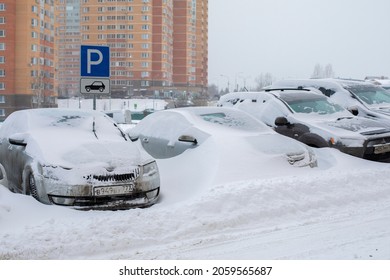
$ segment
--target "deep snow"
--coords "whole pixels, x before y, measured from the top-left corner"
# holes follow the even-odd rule
[[[131,259],[135,260],[196,259],[294,259],[303,260],[310,259],[353,260],[390,259],[390,180],[387,176],[390,168],[388,164],[370,162],[351,157],[331,149],[316,150],[319,162],[318,168],[300,168],[292,167],[280,168],[279,172],[263,172],[262,166],[258,166],[258,173],[247,178],[238,175],[226,182],[212,171],[211,165],[220,164],[213,154],[210,146],[204,145],[203,150],[189,150],[176,158],[158,161],[162,178],[162,195],[159,203],[149,208],[110,212],[89,211],[82,212],[61,207],[44,205],[27,196],[11,193],[4,187],[0,185],[0,259]]]

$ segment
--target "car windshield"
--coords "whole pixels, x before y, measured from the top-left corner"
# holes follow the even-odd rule
[[[314,113],[322,115],[331,114],[333,114],[339,112],[345,111],[342,107],[336,104],[330,103],[326,98],[322,98],[320,97],[318,98],[303,99],[291,100],[285,100],[293,111],[297,113]]]
[[[362,101],[370,105],[383,104],[389,103],[390,105],[390,92],[387,91],[380,87],[368,85],[359,85],[355,86],[351,86],[347,88],[358,96]]]
[[[109,117],[102,114],[77,111],[78,112],[57,110],[53,109],[54,110],[38,110],[30,115],[30,122],[33,127],[37,129],[41,129],[43,128],[48,130],[57,129],[71,128],[75,130],[90,132],[100,137],[104,136],[115,137],[119,139],[119,137],[123,139],[120,129],[116,127],[114,122],[110,121]]]

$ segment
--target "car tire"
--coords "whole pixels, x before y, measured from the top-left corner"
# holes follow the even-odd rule
[[[99,89],[100,92],[103,92],[104,90],[103,86],[102,88],[101,86]]]
[[[33,173],[30,173],[28,176],[28,189],[30,193],[30,195],[36,199],[36,200],[40,200],[38,198],[38,193],[36,185],[36,181],[34,176]]]
[[[88,87],[85,88],[87,92],[90,92],[91,89]]]

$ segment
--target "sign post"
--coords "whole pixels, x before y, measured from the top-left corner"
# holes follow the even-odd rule
[[[110,94],[110,51],[108,46],[95,46],[81,45],[80,52],[80,93],[85,94],[92,93],[94,96],[93,105],[93,109],[96,110],[96,94]]]

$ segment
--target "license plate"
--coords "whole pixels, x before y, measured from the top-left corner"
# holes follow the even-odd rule
[[[383,153],[390,152],[390,144],[383,144],[379,145],[375,145],[374,148],[375,146],[374,152],[375,154],[379,154]]]
[[[134,190],[135,189],[134,184],[127,184],[129,185],[115,186],[110,186],[94,187],[94,196],[102,196],[119,195],[132,193]]]

